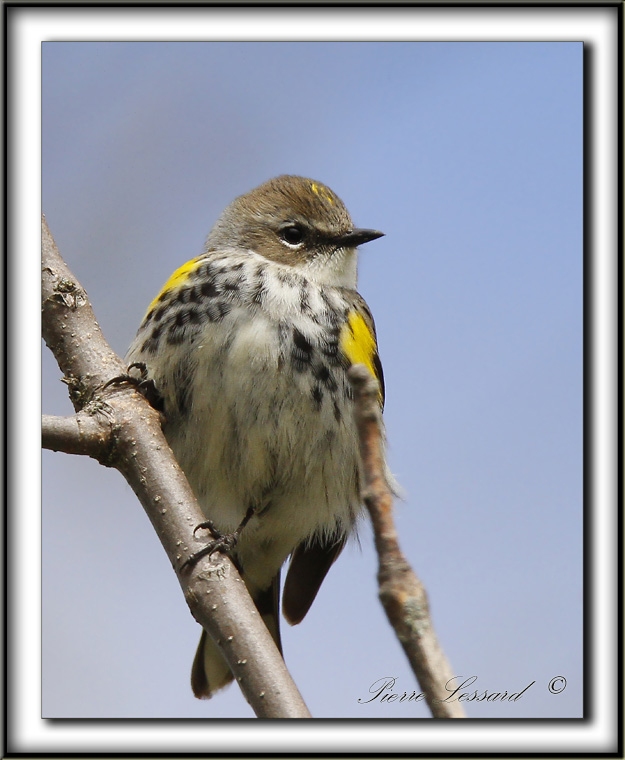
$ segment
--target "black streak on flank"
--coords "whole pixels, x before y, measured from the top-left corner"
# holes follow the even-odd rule
[[[192,276],[197,277],[197,279],[202,280],[205,278],[210,278],[214,275],[215,269],[211,263],[205,263],[193,271]]]
[[[313,349],[311,342],[295,327],[293,330],[293,338],[295,346],[299,349],[306,354],[310,355],[312,353]]]
[[[333,410],[335,419],[338,424],[341,420],[342,414],[339,406],[336,400],[335,399],[333,406]]]
[[[199,324],[200,320],[199,312],[197,308],[190,305],[187,309],[179,309],[172,321],[172,325],[176,327],[183,327],[184,325]]]
[[[323,391],[319,385],[315,385],[312,390],[312,394],[313,400],[319,409],[323,400]]]
[[[200,286],[200,291],[202,296],[206,298],[212,298],[218,295],[218,291],[219,292],[215,286],[214,282],[210,281],[204,281]]]
[[[163,324],[156,326],[152,331],[152,332],[148,339],[146,339],[142,345],[141,350],[142,352],[155,353],[158,348],[159,343],[161,334],[163,329]]]
[[[189,287],[185,287],[180,290],[177,296],[177,300],[181,303],[185,303],[198,302],[200,299],[200,294],[199,290],[197,286],[193,286]]]
[[[179,345],[185,340],[186,336],[186,332],[184,328],[180,326],[173,324],[169,329],[167,335],[167,342],[172,345]]]
[[[158,343],[149,338],[142,344],[141,349],[142,353],[148,353],[152,354],[156,352]]]
[[[313,369],[314,377],[325,385],[326,388],[331,392],[337,391],[338,386],[335,378],[326,365],[319,365]]]
[[[210,301],[207,306],[205,312],[208,318],[212,322],[219,322],[229,313],[232,308],[231,304],[226,303],[222,301]]]
[[[339,355],[339,343],[338,338],[334,338],[326,339],[321,345],[321,352],[327,359],[331,366],[336,366],[341,364],[341,359]]]
[[[313,349],[311,342],[296,328],[293,328],[293,347],[292,358],[296,371],[303,371],[310,362]]]
[[[160,322],[167,311],[169,306],[170,305],[166,304],[158,308],[159,309],[154,312],[154,319],[156,322]]]

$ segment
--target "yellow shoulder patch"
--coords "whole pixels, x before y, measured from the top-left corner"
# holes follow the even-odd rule
[[[348,321],[344,324],[340,334],[340,346],[342,350],[352,364],[363,363],[380,384],[380,398],[381,404],[383,398],[382,379],[378,370],[379,360],[377,353],[377,346],[374,334],[361,314],[356,311],[351,311],[348,316]]]
[[[171,275],[154,300],[150,304],[147,311],[148,314],[153,309],[164,294],[183,284],[190,274],[200,265],[202,257],[198,257],[191,260],[181,266]]]

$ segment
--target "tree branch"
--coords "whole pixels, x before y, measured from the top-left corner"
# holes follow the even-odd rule
[[[85,292],[61,258],[44,218],[42,218],[42,306],[43,336],[62,370],[77,414],[73,418],[44,417],[43,439],[45,447],[70,453],[84,453],[121,472],[134,490],[150,519],[174,568],[192,614],[219,645],[246,698],[258,717],[311,717],[234,564],[224,555],[203,558],[191,568],[181,569],[187,557],[199,547],[192,531],[205,518],[162,432],[159,414],[132,386],[118,383],[106,386],[107,382],[127,372],[123,362],[112,350],[102,335]]]
[[[81,412],[69,417],[42,415],[42,448],[73,454],[85,454],[99,460],[104,456],[105,449],[111,442],[111,431],[106,431],[101,421],[85,413]]]
[[[450,694],[444,686],[455,675],[438,641],[431,621],[427,596],[424,586],[416,576],[400,549],[393,519],[393,498],[385,478],[382,451],[378,383],[364,365],[353,365],[347,373],[355,391],[355,416],[359,434],[361,455],[365,476],[364,501],[372,521],[379,564],[378,574],[379,596],[388,618],[402,645],[434,717],[441,718],[466,718],[459,702],[443,702]]]

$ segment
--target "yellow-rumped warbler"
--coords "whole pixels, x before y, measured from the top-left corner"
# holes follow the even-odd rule
[[[204,253],[176,270],[151,305],[127,354],[127,362],[141,362],[163,401],[165,435],[215,532],[234,535],[233,557],[259,610],[280,648],[278,609],[280,567],[292,555],[283,593],[283,614],[292,625],[300,622],[308,611],[329,568],[338,557],[361,509],[361,463],[352,407],[352,389],[345,373],[351,364],[364,363],[379,382],[382,405],[384,388],[373,319],[365,302],[357,292],[357,246],[380,237],[381,231],[354,228],[348,211],[337,195],[323,184],[297,176],[280,176],[235,199],[224,211],[207,238]],[[227,665],[213,641],[203,632],[192,669],[192,688],[197,697],[208,697],[233,679]]]

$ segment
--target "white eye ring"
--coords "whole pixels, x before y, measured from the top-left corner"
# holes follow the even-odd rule
[[[305,231],[300,225],[294,224],[290,224],[281,228],[279,232],[280,238],[284,244],[293,249],[297,249],[304,243]]]

